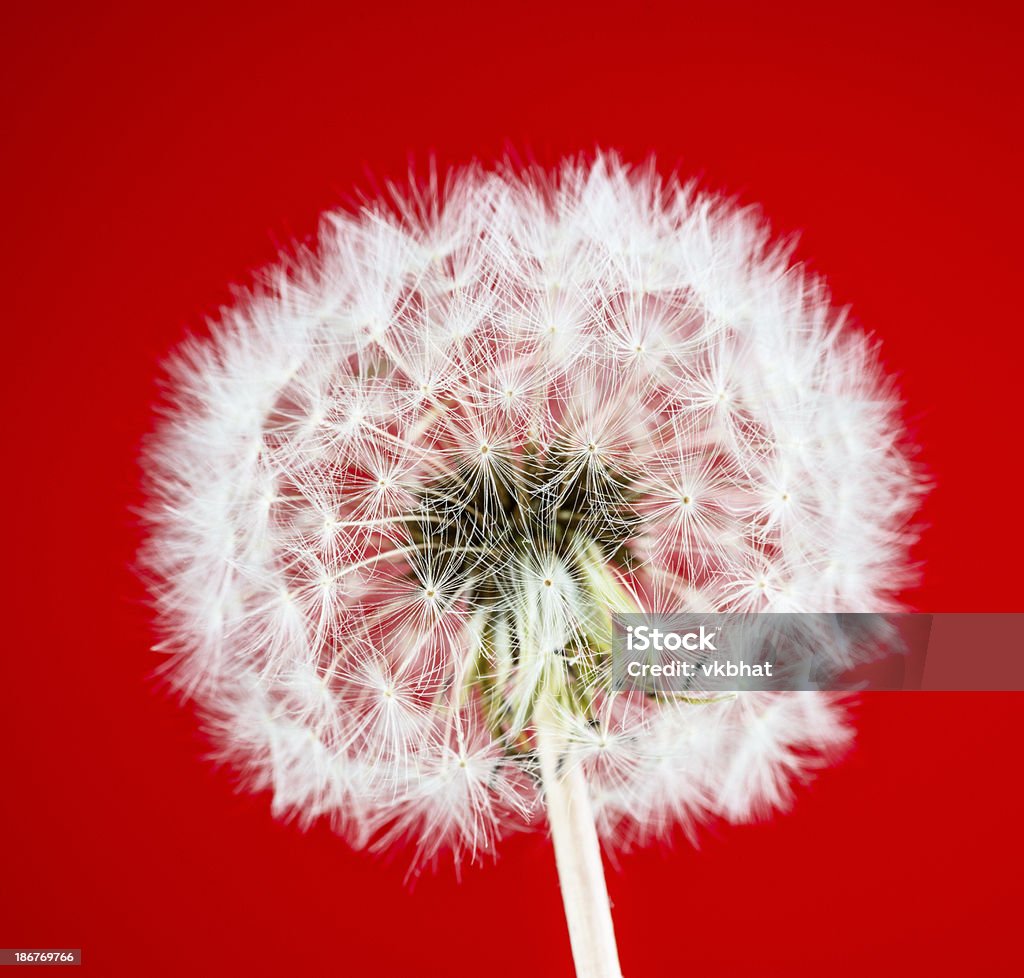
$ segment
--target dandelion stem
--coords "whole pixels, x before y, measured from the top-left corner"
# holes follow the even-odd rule
[[[540,696],[535,716],[537,741],[545,799],[577,978],[622,978],[598,838],[585,774],[578,765],[567,764],[564,741],[556,715],[557,707],[549,691]]]

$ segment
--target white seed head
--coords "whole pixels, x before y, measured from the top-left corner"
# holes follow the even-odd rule
[[[567,162],[555,172],[469,169],[400,200],[326,218],[316,253],[302,255],[227,312],[209,340],[188,342],[172,366],[174,403],[149,452],[152,535],[145,555],[178,681],[206,709],[224,753],[273,794],[274,811],[308,820],[327,815],[354,844],[382,844],[411,832],[427,857],[444,844],[468,856],[490,851],[503,826],[532,818],[539,797],[531,726],[538,695],[552,693],[572,756],[585,767],[605,842],[624,844],[716,813],[739,821],[787,803],[789,785],[843,743],[848,733],[836,701],[821,694],[745,694],[704,703],[607,692],[609,611],[877,611],[889,609],[905,577],[906,525],[919,486],[903,450],[895,402],[868,341],[832,311],[825,287],[772,243],[757,215],[603,155],[593,163]]]

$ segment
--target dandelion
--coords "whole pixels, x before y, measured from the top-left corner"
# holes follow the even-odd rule
[[[906,524],[918,487],[904,452],[894,397],[867,340],[832,310],[826,288],[772,241],[756,214],[601,154],[547,171],[473,168],[323,222],[318,249],[274,270],[203,339],[187,342],[170,369],[173,404],[148,454],[151,536],[145,554],[176,683],[203,706],[225,755],[272,795],[274,811],[307,822],[325,816],[355,845],[379,848],[412,836],[423,860],[446,848],[470,861],[492,851],[504,829],[548,817],[578,972],[582,977],[619,974],[599,846],[624,847],[716,815],[740,821],[786,805],[793,785],[840,748],[849,734],[838,703],[821,693],[748,693],[697,702],[610,691],[608,629],[611,611],[876,611],[889,609],[905,576]]]

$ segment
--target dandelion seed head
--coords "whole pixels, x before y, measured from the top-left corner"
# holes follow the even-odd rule
[[[411,833],[427,858],[444,846],[470,858],[492,850],[505,827],[535,820],[539,794],[530,728],[540,692],[553,694],[573,760],[586,768],[599,827],[609,845],[624,845],[717,815],[740,821],[786,805],[792,783],[831,756],[849,734],[838,705],[822,694],[747,694],[704,705],[608,692],[607,622],[610,611],[881,611],[906,579],[907,522],[920,487],[904,450],[896,402],[868,341],[832,310],[825,286],[773,243],[759,217],[686,185],[601,154],[592,162],[568,161],[555,171],[471,168],[383,203],[325,218],[317,251],[301,255],[227,313],[209,340],[188,342],[170,367],[174,402],[149,451],[151,539],[144,554],[177,680],[206,710],[222,752],[272,795],[274,812],[306,822],[325,816],[355,845],[378,845]]]

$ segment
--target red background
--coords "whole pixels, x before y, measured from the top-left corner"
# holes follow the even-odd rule
[[[883,339],[886,363],[901,376],[911,424],[937,486],[924,508],[923,583],[907,597],[921,611],[1021,610],[1020,432],[1022,159],[1019,15],[996,5],[681,4],[656,7],[633,1],[612,6],[368,4],[357,9],[151,6],[24,5],[3,14],[4,361],[6,626],[0,741],[0,946],[83,947],[87,971],[99,975],[571,975],[553,859],[543,835],[511,838],[494,866],[425,874],[411,891],[402,884],[408,853],[387,862],[354,853],[322,827],[305,834],[270,819],[267,798],[235,795],[230,774],[209,766],[193,717],[154,688],[149,617],[129,567],[139,534],[129,507],[138,500],[137,447],[150,419],[158,360],[288,240],[313,233],[318,214],[373,177],[401,177],[408,161],[492,159],[509,143],[546,161],[595,144],[676,164],[763,207],[780,232],[802,231],[799,254],[829,275],[837,298]],[[1011,974],[1019,964],[1021,841],[1019,694],[873,694],[862,699],[854,753],[800,794],[794,813],[762,826],[706,830],[699,853],[686,844],[629,855],[610,876],[625,975]]]

